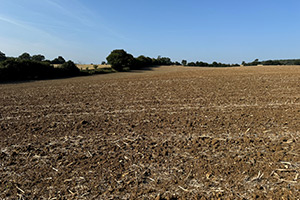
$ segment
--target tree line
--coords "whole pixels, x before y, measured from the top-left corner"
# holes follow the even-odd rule
[[[102,64],[107,64],[111,65],[111,68],[108,67],[104,69],[97,69],[98,65],[94,65],[94,70],[90,71],[89,69],[83,70],[78,69],[74,62],[70,60],[66,61],[61,55],[51,60],[46,60],[44,55],[39,54],[31,56],[29,53],[24,53],[17,57],[7,57],[4,53],[0,51],[0,81],[23,80],[58,78],[68,77],[82,75],[87,75],[103,73],[109,73],[115,71],[126,71],[144,69],[145,67],[149,67],[163,65],[175,65],[199,67],[230,67],[241,66],[238,64],[228,64],[217,62],[208,63],[200,61],[192,62],[187,62],[187,60],[177,61],[173,62],[169,57],[163,57],[159,56],[156,58],[152,58],[142,55],[135,57],[122,49],[118,49],[112,51],[106,58],[107,62],[103,61]],[[300,65],[300,59],[278,60],[272,60],[260,61],[256,59],[252,62],[247,63],[244,61],[240,64],[244,66],[267,65]]]
[[[76,76],[80,74],[80,70],[76,66],[71,60],[67,61],[61,56],[59,56],[52,60],[45,60],[45,56],[41,55],[34,55],[32,56],[28,53],[24,53],[17,57],[7,57],[4,53],[0,51],[0,82],[7,81],[34,80],[56,78],[61,78],[65,77]],[[59,66],[55,68],[54,64],[59,64]]]
[[[113,68],[118,71],[124,71],[132,69],[140,69],[146,67],[158,65],[180,65],[185,66],[206,67],[228,67],[241,66],[238,64],[227,64],[218,62],[214,62],[210,64],[205,62],[200,61],[192,62],[187,62],[186,60],[182,60],[180,64],[178,61],[173,62],[170,58],[158,56],[157,58],[152,58],[142,55],[135,58],[133,56],[122,49],[118,50],[115,50],[110,53],[110,55],[106,58],[109,64],[111,64],[112,68]]]
[[[110,64],[112,68],[116,70],[117,71],[121,71],[136,70],[141,69],[147,67],[159,65],[171,65],[175,64],[169,59],[171,58],[158,56],[157,58],[153,58],[147,57],[143,55],[136,57],[136,58],[132,55],[128,53],[124,50],[123,49],[119,49],[117,50],[113,50],[106,59],[108,64]]]
[[[247,62],[243,61],[242,64],[244,66],[249,66],[266,65],[300,65],[300,59],[287,59],[277,60],[273,60],[259,61],[259,59],[255,59],[254,61],[246,63]]]
[[[183,66],[188,66],[203,67],[232,67],[241,66],[238,64],[229,64],[217,62],[215,61],[210,64],[211,63],[201,62],[203,61],[189,62],[188,64],[186,60],[183,60],[182,63]]]
[[[58,56],[58,57],[52,60],[45,60],[45,56],[40,54],[34,55],[31,56],[30,54],[26,52],[22,54],[16,58],[12,57],[6,57],[6,55],[2,52],[0,50],[0,62],[6,60],[16,59],[21,60],[28,60],[42,62],[47,62],[51,64],[62,64],[66,62],[64,58],[62,56]]]

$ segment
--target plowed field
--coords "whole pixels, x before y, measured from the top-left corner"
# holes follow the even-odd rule
[[[135,72],[110,74],[66,79],[7,84],[0,84],[0,199],[165,199],[299,199],[300,193],[300,66],[268,67],[208,68],[190,68],[170,66]]]

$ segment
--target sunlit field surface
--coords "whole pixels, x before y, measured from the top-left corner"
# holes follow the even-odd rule
[[[297,199],[300,195],[299,175],[300,163],[300,66],[272,66],[221,68],[196,68],[177,66],[163,66],[147,70],[53,80],[6,84],[0,84],[0,199],[22,198],[35,199],[202,199],[220,198],[239,199],[281,199]]]

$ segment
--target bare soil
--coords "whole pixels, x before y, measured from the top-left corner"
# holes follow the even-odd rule
[[[194,68],[170,66],[156,68],[152,70],[55,80],[40,81],[0,85],[0,199],[165,199],[299,199],[300,195],[299,173],[300,167],[300,66],[216,68]]]

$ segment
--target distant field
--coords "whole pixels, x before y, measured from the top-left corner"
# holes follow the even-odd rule
[[[107,68],[112,66],[108,65],[102,65],[98,64],[100,65],[95,64],[91,65],[92,64],[76,64],[76,66],[80,69],[86,69],[86,68],[90,69],[94,69],[94,65],[97,65],[99,69],[100,68]]]
[[[300,66],[268,66],[224,68],[206,68],[171,66],[163,66],[143,71],[129,72],[12,84],[0,84],[0,199],[165,199],[299,199],[300,195]]]
[[[105,65],[95,64],[91,65],[93,64],[76,64],[76,66],[80,69],[85,70],[86,68],[90,69],[94,69],[94,65],[97,65],[99,69],[100,68],[108,68],[112,67],[109,65]],[[60,64],[54,64],[54,67],[56,67],[60,66]]]

